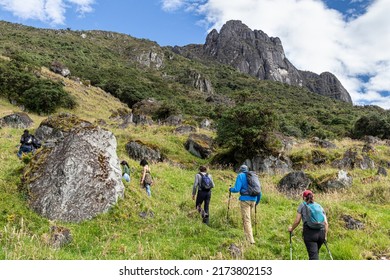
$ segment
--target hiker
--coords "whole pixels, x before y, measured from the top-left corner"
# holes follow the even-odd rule
[[[141,186],[145,188],[147,194],[150,198],[151,194],[151,187],[152,183],[153,183],[149,165],[148,166],[148,162],[144,159],[142,159],[140,163],[141,166],[143,166],[143,169],[141,178],[140,182]]]
[[[308,252],[309,260],[319,260],[319,251],[322,245],[326,241],[328,229],[328,225],[325,212],[322,208],[318,203],[314,202],[314,193],[310,190],[305,190],[303,193],[303,202],[298,206],[297,213],[295,220],[292,226],[288,226],[288,231],[292,233],[299,224],[302,219],[303,221],[303,238]],[[314,227],[310,221],[309,212],[310,211],[309,206],[317,206],[321,213],[317,220],[321,220],[321,215],[323,221],[319,225]]]
[[[125,179],[126,182],[130,182],[130,168],[128,164],[125,160],[122,160],[120,164],[121,164],[122,168],[122,178]]]
[[[195,180],[193,185],[192,194],[192,199],[195,200],[195,196],[197,193],[195,205],[197,210],[201,215],[203,223],[209,224],[209,205],[211,197],[211,188],[215,187],[211,175],[207,173],[207,168],[204,166],[199,166],[199,172],[195,176]],[[204,203],[204,209],[202,209],[202,203]]]
[[[17,155],[21,160],[23,153],[28,153],[33,152],[34,149],[33,144],[33,137],[30,133],[29,135],[29,130],[26,129],[21,137],[20,142],[21,144],[18,152]]]
[[[246,165],[242,165],[239,170],[236,179],[234,187],[229,188],[229,192],[236,193],[240,192],[240,196],[239,198],[240,202],[241,212],[243,223],[244,231],[247,241],[251,244],[255,244],[255,241],[253,235],[251,220],[251,214],[252,210],[260,201],[261,197],[261,193],[256,196],[252,196],[243,194],[248,188],[248,182],[247,178],[248,168]]]

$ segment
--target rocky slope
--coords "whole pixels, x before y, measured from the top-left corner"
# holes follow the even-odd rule
[[[350,95],[340,82],[333,74],[326,72],[319,75],[311,72],[298,70],[286,57],[283,48],[281,40],[276,37],[271,37],[259,30],[252,30],[240,21],[236,20],[230,20],[221,29],[219,33],[215,29],[210,32],[207,37],[204,45],[190,45],[182,47],[174,47],[173,50],[178,53],[192,59],[197,58],[203,61],[215,61],[232,66],[242,73],[246,73],[256,77],[261,80],[268,80],[277,81],[291,85],[306,87],[311,91],[316,93],[350,103],[352,103]]]

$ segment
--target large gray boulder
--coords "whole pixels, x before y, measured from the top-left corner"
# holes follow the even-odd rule
[[[153,147],[144,143],[140,141],[131,141],[127,143],[125,147],[129,157],[135,160],[140,160],[144,159],[148,161],[155,162],[160,162],[164,161],[164,157],[161,153],[159,149],[157,147]]]
[[[332,175],[333,176],[327,176],[326,178],[322,178],[321,182],[317,183],[320,190],[328,192],[331,191],[337,191],[339,190],[348,188],[352,186],[353,179],[347,172],[343,170],[339,170],[336,176]]]
[[[26,113],[22,112],[17,112],[19,113],[14,113],[9,115],[3,116],[5,117],[0,118],[0,126],[4,126],[21,129],[25,129],[30,127],[33,125],[33,121]]]
[[[302,171],[298,171],[296,172],[292,172],[283,177],[278,184],[277,187],[278,190],[283,193],[290,196],[297,196],[302,194],[304,190],[305,190],[309,187],[312,182],[308,175],[307,175]]]
[[[272,175],[277,174],[281,174],[283,175],[292,171],[292,164],[291,160],[287,157],[282,157],[278,158],[271,155],[272,156],[257,156],[251,159],[246,159],[245,163],[251,170],[258,171],[258,172]]]
[[[336,168],[344,170],[345,169],[352,169],[359,168],[364,170],[369,169],[374,169],[375,167],[375,163],[367,154],[359,155],[359,154],[356,149],[351,148],[347,150],[344,154],[343,158],[334,160],[331,165]]]
[[[194,134],[190,134],[185,144],[185,148],[192,154],[199,158],[206,159],[210,157],[213,151],[213,140],[209,136],[202,134],[198,134],[192,133]]]
[[[24,186],[29,195],[29,204],[31,208],[41,215],[49,219],[70,222],[78,222],[92,218],[101,213],[107,212],[123,196],[124,188],[121,177],[121,169],[116,152],[117,144],[115,136],[110,132],[94,126],[85,121],[71,122],[78,119],[72,115],[62,115],[46,120],[45,128],[50,123],[52,130],[61,131],[60,136],[52,147],[43,147],[33,158],[25,170],[23,178]]]

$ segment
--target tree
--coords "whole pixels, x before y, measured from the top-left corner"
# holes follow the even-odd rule
[[[240,105],[226,111],[218,122],[217,127],[217,136],[216,140],[219,145],[233,150],[244,158],[248,158],[261,153],[269,153],[274,154],[279,149],[281,144],[279,140],[276,138],[274,133],[278,127],[276,115],[271,110],[261,110],[257,104],[247,104],[245,105]]]

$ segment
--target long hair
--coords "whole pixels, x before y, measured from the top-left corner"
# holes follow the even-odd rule
[[[144,159],[142,159],[140,163],[141,167],[142,166],[148,165],[148,162]]]
[[[121,163],[121,165],[127,165],[125,166],[129,167],[128,163],[126,162],[128,161],[122,160]]]

